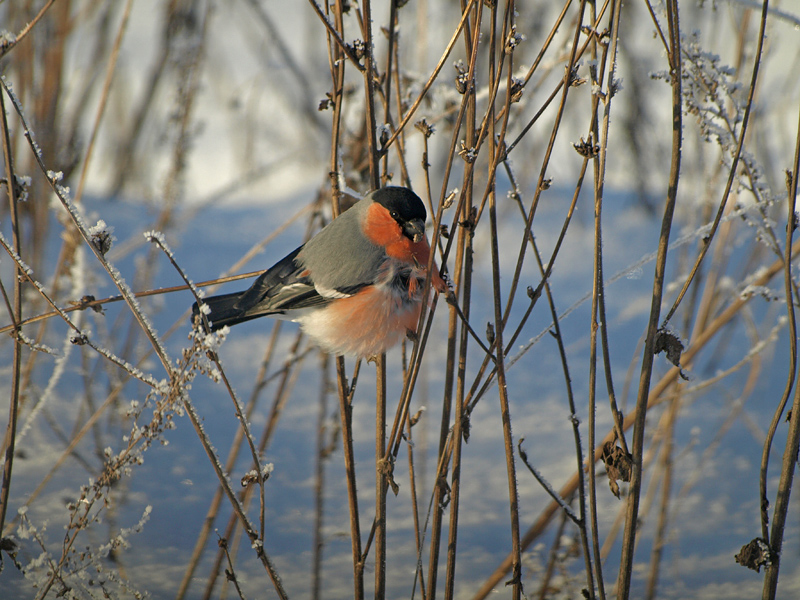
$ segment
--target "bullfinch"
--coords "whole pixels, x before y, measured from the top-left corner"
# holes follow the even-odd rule
[[[430,250],[425,233],[426,210],[423,203],[415,193],[405,187],[385,187],[370,193],[317,233],[314,237],[259,276],[250,288],[242,292],[212,296],[201,301],[209,308],[206,314],[212,330],[266,316],[299,322],[305,333],[325,351],[332,354],[365,357],[375,356],[396,344],[405,336],[415,332],[420,314]],[[447,292],[447,287],[434,264],[431,276],[432,285],[438,292]],[[196,302],[192,309],[196,316],[199,312]]]

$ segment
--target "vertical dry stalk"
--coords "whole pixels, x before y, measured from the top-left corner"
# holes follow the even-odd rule
[[[20,374],[22,351],[22,342],[18,328],[22,317],[22,282],[23,272],[21,266],[15,265],[13,308],[10,304],[4,286],[2,291],[14,329],[14,349],[11,379],[12,383],[9,406],[9,417],[5,438],[4,459],[2,485],[0,489],[0,536],[1,538],[8,510],[8,505],[15,450],[16,433],[19,416],[20,386]],[[20,257],[21,247],[19,217],[17,208],[16,179],[13,163],[11,145],[5,107],[4,91],[0,89],[0,122],[2,138],[4,163],[6,178],[6,189],[9,202],[12,224],[14,250]]]
[[[680,169],[683,130],[682,115],[683,104],[682,93],[682,64],[680,28],[677,0],[668,0],[667,5],[670,52],[670,80],[672,88],[672,153],[669,178],[656,261],[649,321],[646,333],[635,413],[636,420],[634,424],[631,447],[633,463],[627,507],[625,529],[623,535],[617,589],[618,599],[625,600],[629,597],[638,518],[639,499],[642,481],[642,457],[646,417],[661,304],[664,286],[668,244],[677,197]]]
[[[792,405],[786,442],[783,457],[781,474],[777,489],[771,534],[771,539],[765,538],[769,546],[772,562],[766,565],[762,600],[772,600],[776,597],[782,547],[794,473],[797,463],[800,444],[800,386],[796,386]],[[796,135],[795,153],[792,170],[787,171],[788,212],[784,264],[784,285],[791,336],[791,359],[790,372],[787,377],[787,388],[781,403],[785,402],[788,391],[797,379],[796,317],[795,312],[796,292],[792,275],[792,261],[795,250],[792,240],[797,218],[796,205],[798,186],[797,180],[800,173],[800,119]],[[762,491],[766,487],[764,483],[766,467],[763,460],[762,467]],[[762,510],[766,510],[764,497],[762,495]],[[770,452],[765,442],[765,456]],[[780,411],[776,411],[776,417],[782,413],[782,406]]]

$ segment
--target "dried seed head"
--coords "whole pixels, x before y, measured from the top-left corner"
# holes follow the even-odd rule
[[[461,94],[465,94],[468,90],[470,81],[468,71],[463,62],[460,60],[454,64],[457,74],[455,81],[457,91]]]
[[[581,142],[573,144],[573,146],[578,153],[585,158],[589,159],[594,158],[599,154],[600,149],[599,145],[593,144],[591,134],[588,140],[581,138]]]
[[[431,137],[435,130],[434,126],[429,124],[424,118],[415,123],[415,127],[427,138]]]

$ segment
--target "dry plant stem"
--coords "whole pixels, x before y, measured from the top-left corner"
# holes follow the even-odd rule
[[[546,600],[549,596],[549,589],[555,569],[556,563],[558,559],[558,551],[561,546],[561,540],[567,523],[569,519],[565,511],[564,512],[557,528],[549,554],[548,561],[544,575],[539,586],[539,591],[538,596],[539,600]]]
[[[82,198],[88,172],[101,122],[104,115],[115,72],[120,49],[124,35],[126,31],[132,6],[134,0],[127,0],[111,54],[106,70],[106,75],[102,90],[100,99],[84,157],[77,188],[74,198],[74,203],[79,203]]]
[[[567,68],[567,76],[559,81],[559,82],[541,107],[512,142],[506,146],[506,154],[509,154],[526,135],[563,88],[568,80],[569,72],[575,65],[576,61],[580,59],[594,37],[590,36],[579,49],[575,55],[571,55]],[[606,0],[592,25],[592,30],[596,29],[604,15],[610,0]],[[576,34],[572,48],[576,48],[579,37],[586,1],[582,0],[580,16],[581,15]],[[532,75],[532,69],[528,76]],[[559,115],[557,122],[561,119]],[[548,162],[544,162],[545,167]]]
[[[690,366],[695,357],[750,301],[751,297],[736,296],[725,309],[723,309],[691,343],[682,355],[682,362],[685,368]],[[557,503],[551,502],[541,513],[522,538],[522,548],[526,548],[541,535],[554,516],[561,509]],[[647,405],[648,409],[653,407],[668,399],[664,397],[667,390],[674,385],[680,369],[672,366],[650,391]],[[479,600],[487,597],[498,583],[505,577],[511,566],[510,554],[498,567],[491,577],[481,586],[474,596],[474,600]],[[782,258],[763,269],[753,281],[753,285],[759,286],[768,284],[774,276],[785,269],[785,263]],[[575,492],[579,484],[578,472],[573,474],[558,492],[561,497],[566,498]],[[614,439],[615,433],[612,428],[599,443],[595,450],[595,455],[599,456],[602,451],[602,445]],[[629,429],[637,418],[636,412],[630,412],[623,421],[623,430]],[[800,241],[794,241],[790,255],[794,256],[800,252]]]
[[[473,262],[472,244],[474,231],[471,227],[459,227],[454,272],[454,287],[461,292],[464,308],[462,312],[455,303],[451,303],[448,343],[448,385],[446,415],[444,409],[441,424],[439,457],[443,452],[449,426],[452,397],[452,375],[456,377],[456,390],[451,459],[452,471],[450,490],[450,518],[448,532],[445,583],[445,600],[451,600],[455,595],[455,584],[458,524],[461,493],[461,455],[464,436],[463,428],[465,419],[464,404],[466,381],[466,367],[469,344],[469,317],[471,305]],[[474,87],[467,92],[466,145],[474,146],[476,101]],[[469,177],[464,180],[464,215],[470,215],[472,211],[473,178]],[[437,522],[436,536],[437,544],[441,534],[440,527]],[[459,344],[457,358],[454,351],[457,338]],[[459,315],[463,324],[458,335]],[[429,597],[433,598],[434,587],[431,587]],[[434,569],[432,546],[431,569]],[[435,572],[431,571],[428,577],[435,578]],[[441,495],[440,490],[437,494],[437,503]]]
[[[235,568],[228,549],[227,541],[221,538],[219,543],[220,547],[224,553],[229,567],[226,571],[227,580],[233,583],[238,596],[242,600],[244,600],[244,596],[235,573]]]
[[[478,43],[474,43],[480,30],[483,3],[471,4],[462,8],[462,21],[465,49],[470,59],[467,79],[470,83],[462,99],[451,138],[446,164],[442,178],[442,187],[438,209],[434,224],[433,244],[437,243],[439,236],[439,227],[442,218],[447,188],[462,124],[466,114],[467,118],[467,135],[474,130],[475,115],[474,82],[475,66],[477,62]],[[443,461],[447,442],[450,437],[450,416],[452,405],[452,370],[455,364],[451,357],[455,347],[455,329],[451,328],[448,335],[448,385],[443,404],[440,428],[439,452],[442,482],[438,479],[434,488],[431,502],[433,507],[429,556],[427,596],[431,599],[435,598],[439,567],[441,532],[443,517],[443,501],[447,492],[445,484],[448,461]],[[466,211],[472,191],[472,166],[468,163],[463,177],[464,188],[454,213],[453,224],[470,219],[470,213]],[[442,265],[446,264],[448,253],[456,237],[452,235],[441,257]],[[469,13],[473,13],[473,32],[468,23]],[[451,582],[454,577],[454,572],[448,572],[447,576]],[[448,552],[455,552],[456,548],[451,548]],[[461,233],[458,239],[463,243]],[[457,532],[450,532],[454,536]]]
[[[221,464],[214,450],[203,431],[200,417],[194,410],[193,406],[186,397],[183,403],[185,409],[191,420],[193,425],[210,460],[220,482],[224,482],[223,486],[234,511],[237,515],[250,541],[256,545],[256,553],[266,570],[280,599],[288,598],[276,569],[264,550],[263,545],[259,543],[259,535],[255,528],[250,522],[242,506],[239,502],[228,481],[226,474],[222,471]]]
[[[244,510],[237,500],[222,470],[220,461],[201,426],[199,421],[195,422],[197,416],[187,396],[183,395],[182,402],[194,425],[204,447],[220,480],[225,482],[226,491],[243,525],[250,540],[269,575],[278,594],[282,598],[286,597],[278,574],[264,550],[265,509],[264,488],[264,475],[258,452],[255,447],[254,441],[249,429],[249,425],[243,409],[228,379],[216,353],[211,351],[208,356],[216,365],[225,386],[234,404],[236,413],[242,429],[250,447],[260,493],[260,530],[257,534],[247,518]],[[152,241],[162,250],[176,270],[190,288],[197,302],[201,302],[197,291],[177,264],[171,252],[166,248],[158,237],[151,237]]]
[[[282,409],[288,399],[299,372],[299,360],[305,355],[298,352],[303,339],[301,332],[298,333],[288,353],[288,356],[298,356],[297,360],[287,360],[281,370],[281,377],[275,392],[272,406],[259,442],[258,454],[263,455],[270,442],[278,419]],[[218,552],[214,564],[210,571],[203,598],[207,600],[212,597],[217,578],[221,572],[221,567],[224,557],[223,552]],[[234,538],[233,542],[229,545],[235,554],[240,546],[241,534],[241,529],[236,527],[238,523],[236,514],[231,514],[224,532],[224,538],[229,539]],[[247,509],[252,498],[252,486],[248,486],[239,495],[243,507]],[[254,389],[253,396],[255,397],[258,392]],[[231,461],[235,464],[235,458]]]
[[[771,538],[768,542],[771,553],[772,562],[765,567],[765,578],[762,594],[762,600],[772,600],[776,597],[785,524],[789,507],[789,502],[800,443],[800,386],[796,386],[784,453],[781,475],[776,493],[771,534]],[[796,380],[797,359],[796,338],[796,318],[792,292],[793,279],[791,266],[794,248],[792,242],[792,238],[797,217],[795,211],[798,185],[797,180],[800,169],[800,120],[799,118],[793,169],[786,175],[792,179],[788,181],[788,208],[786,242],[786,248],[784,262],[784,280],[787,308],[790,325],[792,352],[791,372],[787,379],[787,392]],[[767,461],[762,459],[762,480],[766,479]],[[770,451],[765,441],[765,456]],[[782,413],[782,406],[776,413],[776,417]],[[762,508],[766,497],[762,496]],[[785,403],[785,395],[780,404]]]
[[[376,360],[376,422],[375,443],[376,485],[375,528],[375,598],[384,598],[386,591],[386,497],[388,484],[387,479],[387,470],[389,466],[386,458],[386,356],[383,352]]]
[[[597,511],[597,479],[595,470],[596,420],[597,333],[600,328],[606,384],[611,406],[612,420],[623,450],[628,451],[614,394],[607,334],[607,320],[604,301],[605,295],[603,265],[602,213],[609,133],[610,111],[616,85],[615,76],[621,2],[612,2],[610,18],[611,30],[610,66],[604,99],[604,107],[601,132],[597,118],[600,95],[594,94],[592,100],[592,136],[599,146],[599,152],[593,161],[595,178],[594,193],[594,226],[595,246],[594,250],[590,342],[588,434],[589,458],[589,480],[592,541],[599,596],[602,600],[606,598],[599,541],[600,536]],[[606,63],[609,58],[608,46],[604,46],[598,72],[598,81],[591,84],[602,86],[605,75]],[[592,56],[596,61],[596,43],[592,43]],[[596,21],[594,13],[591,20]]]
[[[570,87],[569,83],[572,71],[576,63],[581,29],[585,12],[586,0],[581,0],[580,8],[575,27],[569,61],[565,70],[564,83],[561,98],[542,163],[535,190],[527,216],[525,227],[526,231],[531,231],[532,224],[541,194],[545,188],[544,184],[547,171],[563,116]],[[504,326],[511,311],[511,309],[517,286],[519,282],[527,246],[527,236],[523,236],[510,286],[505,312],[502,322]],[[498,153],[498,160],[502,153]],[[497,165],[497,159],[493,162]]]
[[[628,453],[628,447],[621,425],[621,416],[617,406],[613,383],[610,355],[605,300],[602,253],[601,214],[607,159],[611,103],[617,88],[616,74],[619,37],[619,28],[622,6],[621,1],[615,1],[612,5],[612,11],[610,17],[611,25],[611,65],[604,100],[603,129],[600,133],[596,120],[593,128],[595,139],[599,140],[600,150],[599,155],[595,160],[596,174],[596,233],[597,237],[596,254],[596,283],[599,287],[597,308],[599,313],[592,311],[595,317],[599,316],[601,339],[606,386],[609,398],[612,417],[623,452]],[[600,82],[602,86],[608,52],[602,52],[602,66],[599,72]],[[597,114],[597,103],[599,96],[595,95],[593,99],[593,116]],[[605,597],[601,579],[599,579],[601,599]],[[596,507],[592,509],[596,512]]]
[[[347,57],[350,61],[362,73],[365,69],[360,63],[353,51],[344,41],[340,33],[341,29],[337,30],[338,27],[331,23],[326,14],[314,0],[308,0],[314,10],[320,18],[325,26],[329,36],[334,41],[336,45]],[[337,0],[337,12],[341,16],[341,2]]]
[[[512,567],[511,582],[513,586],[512,599],[519,600],[522,596],[519,518],[519,501],[518,497],[514,445],[511,427],[511,416],[503,353],[498,351],[496,366],[501,416],[505,449],[509,499],[512,551]],[[491,252],[495,338],[496,347],[500,349],[504,348],[503,337],[505,322],[503,312],[503,305],[500,283],[500,258],[498,236],[496,206],[496,195],[493,183],[490,183],[489,200],[489,211],[491,234]],[[495,71],[495,52],[498,46],[496,38],[496,3],[492,8],[492,33],[490,61],[490,78],[499,78],[500,73]],[[491,168],[489,176],[490,182],[494,182],[494,172],[500,160],[501,150],[497,145],[491,144]],[[495,140],[494,123],[494,107],[493,103],[489,110],[491,138]],[[513,14],[513,0],[506,4],[507,13]],[[505,122],[500,134],[501,144],[505,128]],[[503,30],[505,33],[507,22],[504,18]],[[511,299],[513,292],[509,292],[509,307]]]
[[[497,377],[506,456],[511,523],[512,549],[512,569],[513,599],[520,600],[522,591],[520,551],[521,552],[519,529],[519,510],[511,420],[503,353],[498,351],[497,364]],[[495,315],[495,333],[498,347],[503,347],[502,330],[502,315],[499,267],[499,252],[497,240],[497,229],[495,199],[494,192],[490,197],[490,221],[492,229],[492,261]]]
[[[633,462],[627,507],[625,528],[623,534],[617,590],[618,599],[623,600],[629,599],[638,517],[639,499],[642,481],[642,455],[646,417],[654,356],[654,350],[664,284],[668,245],[677,195],[680,172],[682,133],[682,63],[680,51],[680,30],[677,0],[667,0],[672,63],[671,73],[672,99],[672,154],[668,186],[656,261],[649,321],[645,341],[635,413],[636,419],[633,431],[631,450]]]
[[[663,321],[664,326],[668,323],[674,314],[698,271],[701,263],[706,254],[717,231],[723,215],[732,189],[738,175],[738,165],[742,150],[744,145],[754,99],[763,49],[763,43],[766,36],[766,28],[769,4],[769,0],[763,0],[761,21],[747,101],[745,105],[738,143],[732,161],[726,186],[710,231],[704,238],[705,242],[702,247],[693,267],[682,288]],[[673,66],[680,63],[680,44],[670,53],[670,61]]]
[[[762,539],[770,546],[769,520],[769,501],[767,491],[767,484],[769,457],[775,435],[796,380],[797,360],[797,333],[796,316],[793,304],[790,300],[792,296],[791,261],[791,236],[793,228],[791,224],[795,221],[794,205],[795,207],[798,170],[798,156],[800,156],[800,126],[799,124],[795,162],[795,167],[789,187],[789,205],[790,209],[787,224],[787,238],[785,262],[785,292],[787,300],[787,314],[789,322],[790,342],[790,367],[783,393],[775,411],[768,430],[762,453],[759,482]]]
[[[9,417],[5,439],[2,487],[0,491],[0,538],[3,530],[7,514],[15,447],[17,422],[19,417],[20,375],[22,348],[22,341],[19,336],[19,323],[22,317],[22,293],[21,286],[23,270],[17,263],[14,270],[14,302],[13,311],[9,306],[9,312],[14,322],[15,335],[9,406]],[[21,249],[18,208],[15,190],[15,172],[13,167],[12,152],[3,93],[0,89],[0,124],[2,128],[2,138],[5,176],[12,226],[12,233],[14,248],[18,256]],[[6,295],[5,288],[2,295]]]
[[[423,536],[424,534],[420,520],[416,470],[414,458],[413,431],[413,427],[410,419],[406,421],[406,435],[409,442],[408,453],[410,492],[414,525],[415,548],[417,558],[421,557],[423,545]],[[424,575],[419,568],[418,573],[420,581],[420,591],[422,596],[422,600],[427,600]]]
[[[666,544],[668,515],[671,499],[673,476],[673,451],[675,427],[681,403],[681,399],[684,385],[678,383],[669,404],[663,425],[660,429],[663,438],[660,456],[660,469],[662,473],[661,494],[660,505],[651,555],[650,571],[648,576],[645,600],[653,600],[656,596],[659,570],[664,547]]]
[[[570,411],[570,419],[573,426],[573,433],[576,449],[578,484],[579,516],[578,524],[582,544],[587,580],[587,589],[590,598],[594,598],[594,579],[587,527],[586,489],[583,452],[576,406],[571,381],[566,351],[564,345],[557,311],[549,283],[546,283],[545,288],[554,328],[553,335],[556,341],[558,348],[565,380],[565,385]],[[601,598],[604,591],[602,569],[595,552],[596,575]],[[531,237],[531,242],[540,272],[544,275],[544,266],[535,240]],[[592,541],[596,545],[597,535],[595,503],[593,499],[592,514]],[[590,465],[594,459],[594,455],[590,453],[589,457]],[[584,169],[588,161],[584,160]],[[594,471],[590,466],[590,472]]]
[[[321,384],[317,425],[316,469],[314,486],[315,492],[315,515],[313,532],[312,559],[312,577],[311,596],[312,600],[319,600],[322,586],[322,552],[324,544],[323,527],[324,511],[325,463],[329,454],[328,431],[327,421],[328,415],[328,389],[330,384],[329,375],[329,355],[325,353],[320,353],[321,365]]]
[[[571,203],[549,261],[540,282],[534,291],[530,294],[531,300],[528,308],[518,324],[517,328],[506,345],[504,352],[507,356],[521,332],[545,286],[549,280],[553,268],[570,224],[582,186],[589,160],[584,159],[576,184]],[[467,397],[468,403],[467,413],[471,413],[477,403],[483,396],[493,381],[496,374],[496,369],[492,369],[481,387],[481,383],[491,355],[487,354],[477,372]],[[515,196],[523,217],[528,223],[528,214],[522,204],[519,194]],[[513,173],[505,160],[506,172],[513,183],[514,180]],[[532,244],[535,239],[531,229],[527,227],[527,238]],[[514,189],[519,188],[514,184]]]
[[[420,105],[425,96],[430,89],[448,58],[466,22],[470,11],[477,0],[469,0],[466,6],[462,8],[462,16],[460,21],[440,59],[418,96],[384,146],[384,148],[390,147],[406,126]]]
[[[387,474],[389,466],[386,462],[385,448],[386,444],[386,357],[383,353],[375,360],[376,368],[376,489],[375,538],[375,598],[382,598],[385,594],[386,559],[386,508]],[[366,107],[366,135],[368,143],[370,177],[372,189],[378,189],[380,185],[380,166],[378,149],[376,145],[375,82],[376,76],[371,8],[371,0],[362,0],[363,23],[362,32],[365,47],[364,76]],[[387,73],[387,81],[391,80],[390,73]],[[365,557],[360,560],[363,566]]]
[[[356,483],[352,425],[352,394],[355,384],[360,361],[357,361],[352,383],[353,387],[348,388],[343,357],[337,356],[336,361],[337,379],[339,396],[342,437],[348,493],[351,541],[354,573],[354,596],[356,600],[364,600],[364,582],[363,577],[364,565],[362,561],[361,538]]]
[[[44,313],[23,320],[19,323],[19,327],[29,324],[78,311],[89,309],[126,300],[123,295],[114,295],[106,298],[76,302],[71,306]],[[260,270],[201,282],[194,284],[197,288],[212,286],[257,276],[264,272]],[[132,293],[133,298],[141,298],[170,293],[189,290],[190,285],[180,285]],[[5,333],[14,329],[13,325],[0,327],[0,333]]]

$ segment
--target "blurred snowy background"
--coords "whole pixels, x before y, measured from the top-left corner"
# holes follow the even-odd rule
[[[4,93],[13,169],[27,198],[12,212],[4,184],[0,230],[10,248],[19,225],[19,254],[52,300],[65,309],[89,294],[99,300],[121,293],[69,218],[64,202],[115,239],[105,258],[135,292],[183,285],[183,279],[143,233],[160,231],[183,271],[195,282],[264,269],[293,249],[331,215],[331,170],[339,169],[337,183],[362,194],[371,189],[364,78],[349,59],[332,60],[335,48],[313,3],[254,0],[40,0],[0,3],[3,75],[41,149],[45,172],[37,164],[11,97]],[[460,146],[480,128],[491,97],[491,3],[415,0],[397,5],[397,29],[390,33],[390,2],[371,5],[376,71],[386,75],[389,38],[395,40],[388,116],[379,93],[377,123],[392,132],[433,74],[438,73],[380,170],[392,183],[410,185],[436,208],[453,189],[479,207],[489,183],[496,189],[500,283],[504,307],[521,249],[525,249],[504,341],[523,323],[506,360],[513,439],[556,490],[576,473],[576,452],[563,369],[546,295],[528,312],[527,287],[537,288],[543,276],[526,239],[518,197],[527,211],[536,198],[532,232],[546,264],[576,200],[550,279],[585,456],[588,451],[589,399],[595,389],[597,442],[613,427],[600,348],[594,389],[590,375],[596,178],[603,179],[602,250],[608,358],[618,405],[626,417],[634,410],[673,148],[664,4],[643,2],[622,5],[618,47],[610,42],[614,4],[518,0],[512,74],[524,93],[495,127],[514,148],[495,174],[490,168],[491,133],[471,166]],[[743,545],[761,535],[759,477],[767,432],[793,369],[786,294],[780,262],[788,221],[786,170],[793,170],[800,98],[800,4],[771,3],[762,55],[757,55],[762,5],[745,0],[679,3],[684,81],[682,166],[667,264],[662,318],[679,294],[722,200],[757,60],[759,69],[744,147],[718,232],[670,327],[692,353],[682,382],[662,353],[656,356],[651,388],[661,390],[646,420],[644,477],[630,596],[664,598],[753,598],[760,594],[765,577],[733,561]],[[220,483],[195,430],[180,405],[165,405],[174,424],[152,435],[152,446],[106,481],[110,464],[124,454],[159,402],[176,399],[144,328],[124,301],[68,313],[89,344],[59,316],[26,323],[19,365],[12,336],[15,260],[4,251],[0,269],[6,302],[0,303],[1,426],[16,407],[13,470],[5,474],[4,560],[0,580],[1,597],[237,597],[224,569],[233,569],[244,598],[279,597],[248,539],[239,529],[227,497],[212,503]],[[354,595],[350,521],[334,364],[307,344],[294,325],[259,320],[233,328],[218,351],[227,378],[250,413],[251,430],[273,470],[264,485],[264,547],[290,598],[344,598]],[[464,385],[488,386],[470,416],[470,437],[461,450],[460,496],[455,573],[446,571],[449,499],[445,493],[438,596],[452,580],[455,598],[513,596],[502,564],[511,551],[509,488],[497,384],[480,374],[483,352],[469,339]],[[400,451],[387,504],[386,598],[427,597],[443,398],[448,392],[450,308],[439,299],[409,412],[425,409]],[[522,549],[521,578],[527,597],[576,598],[587,585],[578,528],[556,510],[551,523]],[[366,547],[375,509],[375,365],[362,363],[352,413],[362,544]],[[223,464],[241,427],[227,390],[198,370],[208,359],[196,348],[179,380]],[[597,467],[598,541],[607,596],[615,598],[628,483],[613,497],[601,462]],[[174,367],[189,347],[191,292],[184,290],[138,298]],[[470,321],[480,337],[495,318],[488,203],[472,238]],[[459,116],[464,97],[455,79],[470,66],[463,30],[448,57],[442,57],[466,6],[481,13],[473,111]],[[794,493],[785,526],[778,599],[800,596],[800,506]],[[552,499],[517,457],[518,519],[523,536],[546,510]],[[389,426],[400,398],[410,344],[387,354]],[[770,506],[775,503],[789,423],[779,418],[766,481]],[[609,138],[591,138],[593,114],[603,119],[611,61],[601,57],[615,49],[617,91],[610,105]],[[363,39],[364,3],[334,2],[344,12],[345,43]],[[558,108],[580,13],[584,29],[562,118]],[[32,285],[23,283],[23,320],[53,310]],[[246,446],[229,463],[234,492],[253,463]],[[595,172],[596,163],[575,150],[583,141],[602,146],[605,173]],[[373,596],[374,549],[365,562],[366,596]],[[461,228],[453,205],[442,212],[453,238]],[[504,70],[493,114],[502,116],[507,90]],[[257,492],[246,507],[253,523],[261,522]],[[346,64],[340,96],[331,96],[339,64]],[[423,118],[436,129],[429,139],[413,126]],[[408,454],[412,447],[416,501],[413,506]],[[227,538],[232,567],[220,552],[219,537]],[[57,198],[47,177],[69,187]],[[341,128],[335,127],[337,97],[341,98]],[[497,2],[499,32],[507,5]],[[456,243],[446,264],[455,273]]]

